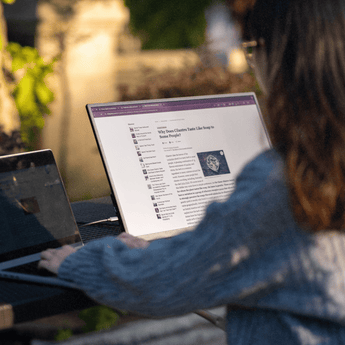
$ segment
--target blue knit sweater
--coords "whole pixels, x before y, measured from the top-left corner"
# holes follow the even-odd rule
[[[172,238],[153,241],[147,249],[129,249],[115,238],[110,237],[90,243],[66,259],[59,269],[59,277],[75,282],[91,297],[100,302],[117,308],[155,316],[166,316],[183,314],[194,310],[228,304],[227,333],[229,344],[275,344],[345,344],[345,235],[334,232],[330,232],[313,235],[302,230],[294,221],[284,175],[284,162],[273,149],[260,155],[247,165],[237,179],[236,189],[226,203],[214,203],[209,206],[204,219],[195,230]]]

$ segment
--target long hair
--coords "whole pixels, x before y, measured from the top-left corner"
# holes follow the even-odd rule
[[[272,143],[283,156],[286,163],[286,173],[294,214],[299,224],[310,231],[337,230],[345,230],[345,0],[257,0],[253,8],[244,16],[245,22],[244,28],[248,30],[252,39],[264,38],[266,46],[258,49],[267,49],[268,92],[266,120]]]

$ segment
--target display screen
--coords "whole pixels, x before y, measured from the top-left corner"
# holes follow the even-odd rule
[[[94,131],[125,230],[133,235],[148,238],[164,237],[168,234],[193,229],[203,217],[208,204],[213,201],[226,201],[235,187],[235,179],[246,163],[256,155],[271,146],[260,113],[254,93],[245,94],[169,99],[139,102],[88,105],[88,110]]]
[[[80,238],[68,200],[56,165],[51,151],[46,150],[33,153],[29,153],[0,158],[0,261],[13,259],[38,252],[42,249],[80,242]]]

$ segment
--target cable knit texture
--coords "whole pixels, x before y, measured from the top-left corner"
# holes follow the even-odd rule
[[[295,222],[289,201],[289,196],[284,176],[284,162],[274,149],[260,155],[247,165],[237,179],[235,191],[226,202],[210,204],[204,219],[194,231],[185,233],[173,238],[154,241],[145,249],[130,249],[115,238],[109,237],[89,243],[64,261],[59,270],[59,277],[76,283],[91,297],[97,301],[117,308],[155,316],[179,315],[198,309],[228,304],[227,326],[228,342],[235,345],[250,344],[306,344],[345,344],[345,276],[344,272],[345,254],[345,235],[335,232],[322,233],[315,235],[302,230]]]

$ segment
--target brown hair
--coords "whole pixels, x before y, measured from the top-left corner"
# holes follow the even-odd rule
[[[238,3],[247,8],[233,16],[240,20],[243,37],[257,40],[262,37],[265,41],[265,47],[268,58],[268,75],[267,124],[273,145],[285,157],[287,178],[294,212],[297,221],[305,228],[313,231],[345,229],[345,6],[344,1],[336,0],[258,0],[252,5],[252,1],[228,0],[233,11],[238,11]]]

